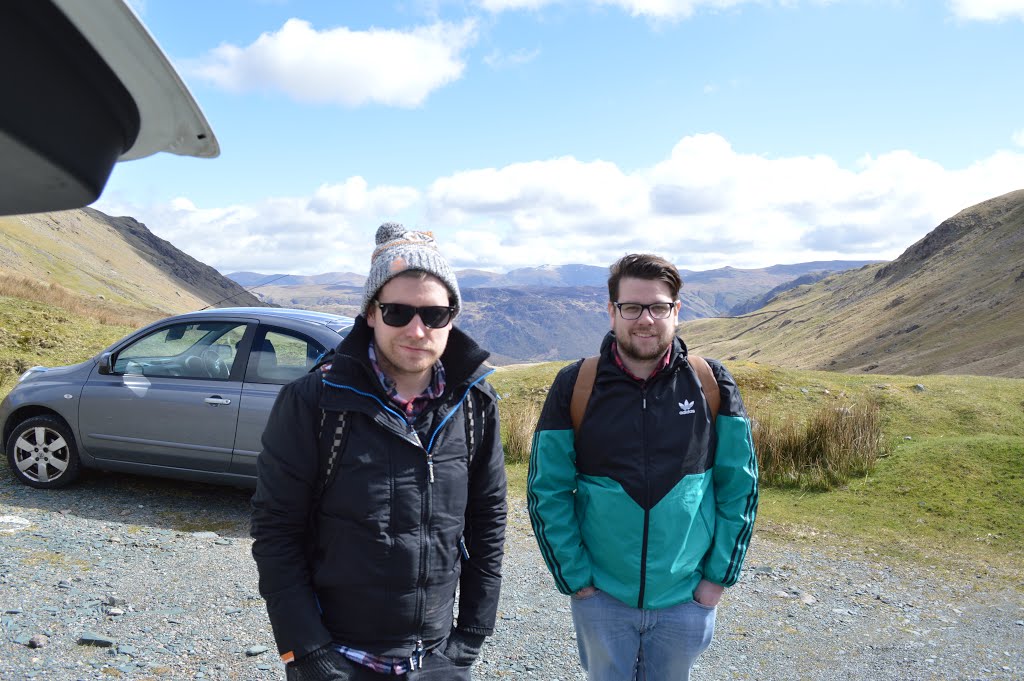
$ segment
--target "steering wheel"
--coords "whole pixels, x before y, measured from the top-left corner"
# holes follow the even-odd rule
[[[220,378],[225,379],[229,377],[230,371],[217,350],[213,348],[206,348],[201,355],[205,369],[210,378]]]
[[[190,377],[198,377],[199,372],[208,373],[206,367],[206,362],[198,356],[192,355],[185,360],[184,366]]]

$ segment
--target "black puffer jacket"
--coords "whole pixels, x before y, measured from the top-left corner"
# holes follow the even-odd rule
[[[252,502],[253,552],[277,645],[282,654],[292,652],[297,658],[334,640],[377,654],[408,658],[420,640],[427,648],[450,631],[456,586],[460,584],[459,629],[489,636],[493,631],[498,601],[506,515],[506,484],[495,393],[484,380],[489,370],[482,364],[488,355],[458,329],[452,329],[442,361],[446,372],[446,390],[410,425],[388,401],[369,363],[367,349],[372,332],[360,316],[351,334],[340,344],[329,372],[316,371],[286,386],[280,393],[263,436],[263,449],[258,461],[258,486]],[[346,412],[347,436],[337,476],[320,501],[315,523],[311,523],[311,502],[318,473],[318,432],[322,410]],[[470,463],[464,400],[475,399],[479,438]],[[464,558],[459,541],[464,537],[468,559]]]

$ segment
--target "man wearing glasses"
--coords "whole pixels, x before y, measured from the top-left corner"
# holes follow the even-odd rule
[[[495,392],[484,380],[491,370],[483,364],[488,354],[451,324],[462,304],[457,280],[430,235],[387,222],[378,229],[360,316],[329,362],[282,389],[264,432],[252,518],[253,552],[276,641],[290,681],[402,679],[413,681],[470,679],[470,668],[496,619],[506,516],[506,483]],[[458,620],[452,617],[459,586]]]
[[[567,366],[555,377],[538,424],[529,466],[528,509],[540,550],[560,592],[569,595],[581,661],[591,681],[671,681],[688,679],[693,663],[712,641],[716,608],[725,588],[737,582],[753,528],[757,504],[757,463],[748,419],[733,376],[717,361],[709,361],[710,371],[702,382],[696,357],[689,357],[684,343],[676,337],[681,279],[676,267],[659,256],[633,253],[613,264],[608,282],[611,331],[602,344],[592,388],[582,419],[574,426],[570,405],[582,361]],[[713,392],[721,397],[715,416]]]

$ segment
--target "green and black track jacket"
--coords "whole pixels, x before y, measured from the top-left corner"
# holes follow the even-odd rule
[[[735,380],[719,361],[708,360],[721,392],[721,405],[714,427],[697,375],[688,363],[686,346],[676,338],[667,367],[642,383],[625,374],[614,362],[611,333],[603,342],[595,384],[577,437],[573,433],[569,405],[581,362],[569,365],[558,374],[550,390],[534,436],[528,478],[528,509],[539,547],[560,592],[567,595],[591,585],[627,604],[646,609],[662,608],[691,600],[701,578],[728,587],[738,580],[754,524],[758,500],[757,463],[750,426]]]

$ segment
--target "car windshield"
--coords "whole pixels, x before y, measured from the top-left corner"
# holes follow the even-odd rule
[[[114,371],[124,371],[129,360],[177,357],[186,354],[195,355],[210,347],[224,347],[229,351],[241,340],[246,326],[231,322],[218,322],[216,323],[194,323],[176,324],[156,333],[148,335],[123,350],[118,356]]]

